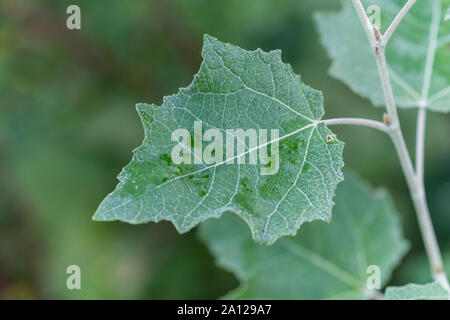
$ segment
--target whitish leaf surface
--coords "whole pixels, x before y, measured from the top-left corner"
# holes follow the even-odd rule
[[[382,286],[390,277],[392,271],[406,251],[408,246],[402,235],[398,216],[389,198],[384,191],[374,191],[352,174],[346,173],[344,182],[338,187],[336,198],[336,204],[331,224],[315,222],[304,226],[299,234],[292,238],[281,239],[269,247],[255,244],[245,226],[235,215],[226,214],[219,220],[206,221],[199,229],[201,238],[207,245],[221,267],[235,274],[241,283],[240,287],[228,294],[225,298],[252,299],[362,299],[367,297],[366,282],[372,271],[367,267],[375,265],[380,268]]]
[[[430,110],[442,112],[450,112],[450,21],[445,19],[445,13],[450,4],[450,0],[428,0],[426,1],[417,1],[405,17],[389,42],[386,51],[393,89],[399,107],[418,107],[421,101]],[[331,75],[346,83],[353,91],[364,97],[369,98],[372,103],[377,106],[384,106],[384,100],[374,56],[374,52],[370,45],[355,11],[350,1],[345,0],[341,2],[343,7],[340,12],[317,14],[315,18],[321,38],[322,43],[332,60],[332,64],[329,71]],[[379,7],[381,15],[381,31],[384,32],[405,3],[405,0],[372,0],[363,2],[366,8],[374,5]],[[369,16],[375,18],[374,10]]]
[[[172,222],[179,232],[186,232],[204,220],[213,217],[219,217],[224,211],[232,211],[245,220],[250,227],[255,241],[272,244],[279,236],[294,235],[303,223],[314,220],[330,221],[336,185],[343,179],[341,171],[343,144],[319,121],[324,114],[322,93],[304,84],[288,65],[282,62],[280,51],[265,52],[261,50],[247,51],[235,46],[223,43],[213,37],[205,36],[202,54],[204,60],[198,73],[191,84],[174,95],[165,97],[162,106],[141,104],[137,107],[145,129],[145,138],[141,146],[134,151],[133,159],[118,176],[120,182],[116,188],[100,205],[94,217],[95,220],[119,220],[132,223],[167,220]],[[171,140],[171,134],[180,127],[188,130],[195,141],[194,126],[195,121],[202,121],[203,133],[209,129],[216,129],[223,134],[223,160],[210,164],[176,164],[172,161],[171,152],[178,143]],[[268,153],[279,142],[279,170],[274,175],[262,175],[261,152],[264,143],[260,143],[254,148],[249,148],[249,139],[236,139],[236,156],[226,157],[226,137],[236,138],[236,133],[227,133],[227,129],[257,130],[266,129],[269,136],[266,144]],[[257,164],[250,164],[250,150],[258,151]],[[279,131],[279,138],[270,136],[272,128]],[[245,157],[245,164],[238,164],[237,156]],[[238,146],[246,146],[241,153]]]
[[[385,299],[388,300],[449,300],[449,294],[441,285],[436,282],[431,283],[422,285],[414,284],[409,284],[404,286],[398,287],[388,287],[386,290]]]

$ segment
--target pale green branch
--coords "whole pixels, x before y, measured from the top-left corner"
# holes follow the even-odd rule
[[[359,0],[351,0],[361,21],[363,27],[374,50],[387,110],[391,123],[391,129],[389,132],[399,157],[401,166],[405,176],[410,192],[416,212],[427,254],[431,265],[433,277],[445,288],[449,291],[449,284],[444,269],[441,255],[432,223],[426,199],[423,180],[416,175],[402,132],[398,116],[396,104],[390,79],[385,53],[385,46],[380,44],[386,43],[382,35],[379,43],[375,38],[374,32],[363,6]],[[433,60],[428,56],[426,65],[425,80],[427,80],[431,75],[429,70]],[[397,26],[410,7],[401,9],[404,13],[392,28],[392,32],[388,33],[389,38]],[[428,95],[428,88],[425,86],[421,96]],[[435,29],[434,25],[431,32]],[[431,44],[435,47],[435,43]],[[435,1],[434,5],[437,6]]]

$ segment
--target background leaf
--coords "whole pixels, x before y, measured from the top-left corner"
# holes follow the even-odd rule
[[[358,299],[367,298],[366,282],[368,277],[367,267],[373,265],[380,266],[382,285],[388,281],[394,268],[405,253],[408,246],[401,234],[401,228],[397,213],[393,207],[390,199],[384,191],[374,191],[353,174],[346,172],[346,178],[337,191],[335,208],[331,224],[316,222],[306,225],[295,238],[282,239],[272,246],[266,247],[254,243],[242,223],[234,215],[228,214],[218,220],[205,222],[200,228],[200,237],[208,246],[220,266],[234,273],[241,282],[241,286],[228,294],[225,298],[248,299]]]
[[[387,59],[391,74],[391,80],[398,107],[417,108],[422,100],[427,108],[434,111],[445,112],[450,112],[450,49],[450,21],[444,21],[445,11],[450,4],[450,0],[432,0],[428,1],[418,1],[407,14],[389,42],[386,51]],[[369,98],[372,103],[377,106],[384,106],[384,100],[373,52],[354,9],[349,1],[342,1],[342,11],[335,13],[320,13],[315,16],[322,44],[327,50],[333,62],[329,70],[330,74],[347,84],[353,91],[364,97]],[[381,11],[381,31],[384,32],[405,3],[403,0],[375,0],[373,1],[363,1],[367,9],[369,5],[377,5]]]

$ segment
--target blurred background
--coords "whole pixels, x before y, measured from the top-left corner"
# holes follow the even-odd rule
[[[143,130],[134,105],[139,102],[161,103],[163,97],[190,83],[201,62],[202,35],[206,33],[248,49],[282,49],[284,61],[290,63],[307,84],[324,91],[326,117],[367,117],[381,121],[383,109],[374,107],[327,74],[330,61],[320,43],[311,17],[316,10],[338,10],[340,1],[316,0],[174,0],[46,1],[0,0],[0,299],[43,299],[113,299],[218,298],[239,283],[232,275],[216,267],[212,257],[193,231],[180,236],[168,222],[135,226],[117,222],[107,223],[93,222],[91,218],[98,204],[117,184],[116,176],[132,157],[131,151],[143,141]],[[403,176],[390,139],[371,129],[351,127],[333,127],[340,139],[346,142],[344,162],[376,187],[388,188],[403,219],[404,233],[411,243],[411,249],[402,266],[394,273],[393,284],[429,281],[428,269],[418,228]],[[426,183],[429,203],[440,244],[450,265],[450,114],[429,114],[426,147]],[[67,290],[66,285],[66,267],[73,264],[81,266],[82,290]],[[413,152],[416,110],[400,112],[405,134]],[[66,9],[72,3],[81,7],[81,30],[68,30]]]

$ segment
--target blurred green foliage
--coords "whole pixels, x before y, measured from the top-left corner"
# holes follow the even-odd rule
[[[101,1],[1,0],[0,5],[0,298],[112,298],[216,298],[238,285],[233,276],[217,268],[207,250],[193,232],[179,236],[169,223],[134,226],[120,223],[97,223],[90,219],[100,201],[114,188],[118,172],[131,159],[131,150],[139,145],[144,135],[134,104],[139,102],[160,103],[164,95],[173,93],[190,82],[201,61],[200,53],[202,34],[207,33],[245,48],[282,49],[283,57],[308,84],[324,92],[327,117],[354,116],[380,119],[384,110],[374,107],[327,74],[330,61],[319,44],[312,20],[312,11],[338,9],[338,1],[320,0],[170,0]],[[393,194],[397,208],[402,213],[406,236],[413,242],[412,253],[421,254],[423,248],[405,183],[395,154],[388,138],[369,128],[333,128],[346,143],[344,158],[346,163],[374,185],[388,188]],[[450,116],[430,113],[428,123],[426,169],[428,197],[440,243],[450,246]],[[80,5],[82,16],[82,30],[69,31],[65,24],[67,6],[73,3]],[[67,290],[65,269],[72,264],[80,265],[82,273],[82,290]],[[401,111],[402,125],[413,152],[415,111]],[[404,272],[400,269],[398,279],[410,281]]]

